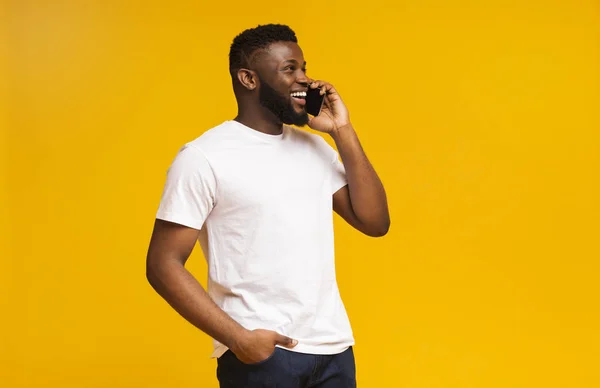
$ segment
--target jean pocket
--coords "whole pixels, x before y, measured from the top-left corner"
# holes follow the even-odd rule
[[[278,352],[278,348],[276,346],[274,350],[266,359],[253,363],[247,364],[249,363],[245,363],[241,362],[245,365],[250,366],[258,366],[263,365],[267,363],[272,360],[277,352]]]

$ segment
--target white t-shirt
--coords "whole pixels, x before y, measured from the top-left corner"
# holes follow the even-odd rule
[[[353,334],[345,308],[340,297],[335,273],[332,195],[346,184],[345,171],[336,151],[320,136],[285,125],[281,135],[270,135],[252,129],[236,121],[227,121],[207,131],[182,147],[168,170],[166,183],[156,218],[202,230],[199,241],[208,264],[208,293],[218,306],[246,329],[270,329],[299,341],[292,351],[317,354],[337,354],[354,344]],[[228,348],[214,339],[213,357],[220,357]]]

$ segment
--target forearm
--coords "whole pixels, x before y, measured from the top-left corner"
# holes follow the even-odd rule
[[[185,319],[208,335],[230,348],[234,346],[237,340],[243,335],[246,330],[225,313],[222,309],[217,306],[197,280],[193,276],[181,263],[175,260],[169,261],[164,260],[157,264],[147,266],[147,278],[152,287]]]
[[[390,224],[390,220],[385,189],[375,170],[365,154],[358,137],[352,125],[348,124],[333,131],[331,135],[335,142],[345,168],[350,198],[354,213],[361,223],[373,229],[386,232]]]

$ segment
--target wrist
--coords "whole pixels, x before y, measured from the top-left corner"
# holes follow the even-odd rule
[[[243,348],[243,344],[246,340],[247,336],[250,332],[251,331],[246,329],[242,327],[240,328],[233,333],[230,339],[226,345],[235,355],[238,351],[238,349]]]
[[[351,122],[348,122],[342,125],[338,126],[337,126],[332,130],[330,134],[334,140],[337,140],[346,133],[354,130],[352,125]]]

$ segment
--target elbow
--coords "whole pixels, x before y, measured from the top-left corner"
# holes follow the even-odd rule
[[[157,277],[156,272],[152,265],[151,266],[150,260],[147,259],[146,264],[146,279],[150,285],[154,288],[157,281]]]
[[[389,219],[377,225],[364,231],[365,234],[371,237],[381,237],[385,236],[388,232],[390,228],[390,221]]]
[[[158,287],[162,287],[168,280],[173,272],[178,270],[180,267],[184,267],[185,260],[181,260],[168,255],[160,254],[152,254],[148,253],[146,260],[146,279],[151,286],[155,289]]]
[[[160,279],[161,269],[160,261],[152,258],[149,254],[146,260],[146,279],[151,286],[156,289],[156,286],[160,283]]]
[[[384,236],[388,233],[389,229],[389,225],[387,228],[383,228],[372,231],[370,233],[366,233],[371,237],[382,237]]]

